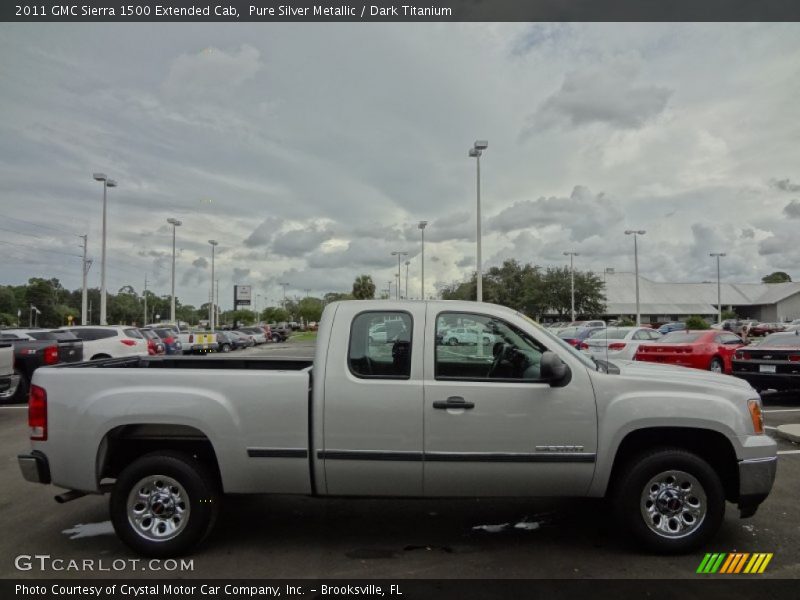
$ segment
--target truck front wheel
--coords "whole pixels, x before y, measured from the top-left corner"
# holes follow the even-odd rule
[[[110,514],[115,531],[124,543],[140,554],[160,558],[184,554],[201,542],[212,529],[218,510],[220,497],[215,479],[206,467],[188,454],[176,452],[159,452],[146,455],[136,460],[123,470],[113,488],[110,501]]]
[[[676,553],[687,552],[705,544],[718,530],[724,517],[725,505],[725,495],[719,476],[707,462],[696,454],[677,448],[667,448],[641,455],[627,464],[616,487],[615,502],[619,520],[641,545],[656,553]]]

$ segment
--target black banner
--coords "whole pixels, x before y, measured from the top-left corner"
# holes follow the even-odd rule
[[[87,0],[71,3],[67,1],[40,0],[36,2],[4,2],[0,4],[0,21],[31,22],[110,22],[194,22],[207,21],[230,22],[339,22],[352,21],[407,22],[443,21],[460,22],[533,22],[556,21],[635,22],[756,21],[800,21],[800,3],[796,0],[419,0],[371,0],[366,1],[330,0],[232,0],[209,3],[205,0]]]
[[[495,600],[514,598],[539,598],[543,600],[623,598],[641,598],[649,600],[665,600],[670,599],[735,600],[741,598],[756,598],[763,600],[795,598],[797,589],[797,580],[765,579],[746,575],[723,577],[717,576],[670,580],[375,580],[273,580],[249,579],[232,581],[224,580],[90,580],[0,580],[0,597],[5,600],[31,598],[46,600],[99,598],[105,600],[159,600],[169,599],[245,600],[282,598],[288,600],[342,598],[412,600],[424,599]]]

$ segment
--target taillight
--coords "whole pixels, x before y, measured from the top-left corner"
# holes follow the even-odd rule
[[[608,346],[609,351],[610,350],[621,350],[625,348],[627,344],[623,343],[613,343]]]
[[[579,349],[583,350],[587,350],[589,347],[588,343],[584,341],[585,342],[580,342],[579,346],[578,344]]]
[[[37,441],[47,441],[47,397],[45,389],[35,385],[31,385],[29,394],[28,417],[30,432],[30,439]]]
[[[789,355],[788,358],[789,361],[794,362],[799,362],[800,360],[800,355]]]
[[[173,337],[168,337],[164,340],[165,344],[172,345],[174,342],[175,341]]]
[[[125,338],[127,339],[123,339],[119,340],[125,345],[131,347],[136,345],[136,341],[132,339],[129,339]]]
[[[735,354],[735,358],[739,360],[750,360],[751,356],[749,352],[747,352],[737,351]]]
[[[189,343],[193,343],[194,342],[194,338],[193,334],[190,334],[189,337]]]
[[[54,346],[50,346],[44,349],[44,364],[48,365],[52,365],[58,363],[59,361],[58,346],[56,345]]]

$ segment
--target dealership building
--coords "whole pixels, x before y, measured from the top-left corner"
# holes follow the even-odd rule
[[[691,315],[699,315],[711,320],[716,318],[718,311],[718,290],[716,281],[699,283],[672,283],[652,281],[639,275],[640,312],[642,322],[663,322],[684,320]],[[793,282],[769,284],[761,283],[722,283],[720,287],[722,310],[733,310],[741,318],[747,318],[765,322],[781,322],[800,318],[800,282]],[[606,284],[606,318],[636,315],[635,274],[627,272],[607,272],[601,274]]]

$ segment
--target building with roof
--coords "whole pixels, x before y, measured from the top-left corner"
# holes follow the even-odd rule
[[[718,314],[717,299],[717,282],[683,283],[655,282],[639,275],[640,311],[642,322],[663,322],[685,320],[688,316],[697,315],[712,319]],[[721,283],[720,290],[722,310],[734,310],[739,317],[753,319],[765,322],[781,322],[800,318],[800,282],[770,283]],[[607,272],[602,274],[606,285],[606,318],[636,315],[635,274],[628,272]]]

